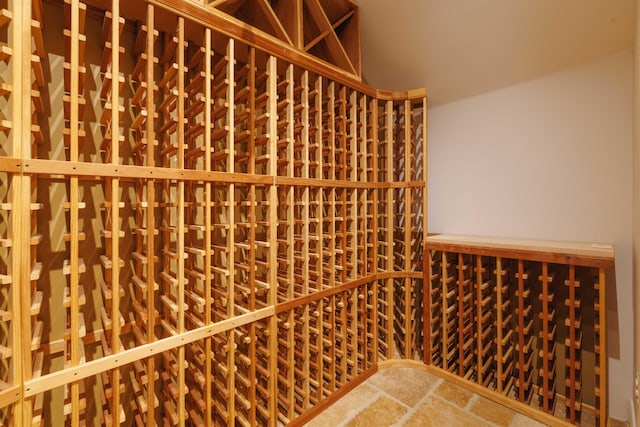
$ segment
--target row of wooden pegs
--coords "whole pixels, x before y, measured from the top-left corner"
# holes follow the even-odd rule
[[[280,422],[287,423],[306,410],[343,386],[349,381],[373,366],[376,355],[376,338],[373,311],[377,310],[374,304],[374,282],[353,289],[297,306],[278,315],[278,418]]]
[[[552,414],[556,413],[558,396],[562,395],[567,420],[573,423],[579,422],[585,405],[583,373],[584,334],[593,329],[597,341],[589,351],[594,351],[596,358],[594,365],[597,386],[586,394],[595,394],[596,401],[586,403],[587,407],[595,408],[596,418],[600,415],[600,377],[599,320],[601,316],[598,297],[601,269],[582,267],[553,265],[549,263],[432,250],[430,256],[429,314],[426,318],[428,325],[426,359],[431,363],[464,378]],[[590,325],[583,322],[584,298],[593,299],[594,320]],[[585,291],[580,281],[586,281],[588,286]],[[563,283],[566,289],[562,290],[558,283]],[[564,372],[560,372],[558,366],[564,366]]]

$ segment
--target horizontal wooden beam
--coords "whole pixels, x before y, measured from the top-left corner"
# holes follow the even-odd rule
[[[360,286],[374,282],[380,279],[409,278],[418,279],[423,279],[423,272],[409,272],[399,271],[397,272],[389,272],[374,274],[362,277],[347,283],[296,298],[285,302],[279,303],[276,307],[276,313],[281,313],[298,307],[307,305],[312,302],[344,292]]]
[[[20,398],[21,387],[19,385],[15,385],[8,388],[0,392],[0,408],[3,408],[17,402]]]
[[[0,172],[23,173],[27,175],[74,177],[97,179],[109,178],[134,179],[146,179],[194,181],[245,184],[333,188],[360,189],[389,189],[412,188],[425,188],[425,181],[376,182],[317,179],[293,177],[284,177],[269,175],[238,173],[155,167],[78,162],[38,159],[22,159],[10,157],[0,157]]]
[[[274,181],[273,176],[266,175],[246,174],[210,171],[156,167],[105,164],[81,162],[73,162],[32,159],[23,161],[23,170],[25,174],[50,175],[54,170],[56,175],[63,175],[85,177],[97,177],[145,179],[169,179],[174,180],[253,184],[273,185]]]
[[[614,264],[614,247],[608,244],[573,242],[549,241],[525,239],[495,238],[490,237],[455,235],[443,235],[429,236],[425,243],[425,251],[434,250],[516,259],[590,267],[613,268]]]
[[[115,354],[87,362],[78,366],[67,368],[24,383],[24,397],[30,397],[69,383],[81,380],[108,370],[115,369],[133,362],[160,354],[196,341],[222,333],[241,326],[273,316],[275,312],[274,307],[268,307],[241,315],[166,338]]]
[[[20,173],[22,169],[22,165],[23,161],[21,159],[9,157],[0,157],[0,171],[4,172],[13,173]]]

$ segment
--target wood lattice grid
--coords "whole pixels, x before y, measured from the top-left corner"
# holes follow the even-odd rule
[[[358,10],[357,4],[350,0],[243,0],[190,0],[195,3],[206,6],[217,12],[221,11],[274,37],[287,46],[312,55],[350,73],[359,76],[361,67]]]
[[[429,312],[425,311],[425,361],[473,386],[473,390],[493,390],[503,396],[500,401],[552,424],[578,424],[594,415],[596,425],[607,425],[606,394],[602,386],[607,368],[601,332],[605,325],[601,302],[604,298],[605,271],[613,266],[613,251],[606,245],[535,242],[503,239],[497,243],[489,239],[442,235],[428,238],[426,248],[429,252],[427,263],[425,291],[429,296]],[[546,418],[531,408],[536,408],[551,415]]]
[[[24,425],[21,419],[47,424],[194,423],[273,425],[279,417],[300,420],[374,370],[378,356],[378,299],[392,309],[392,293],[380,296],[378,280],[391,284],[398,273],[378,265],[378,197],[392,208],[395,189],[409,184],[378,178],[378,104],[393,103],[394,94],[378,93],[339,75],[324,76],[270,55],[243,40],[226,37],[198,18],[188,17],[162,5],[70,0],[34,2],[8,1],[2,9],[11,35],[29,27],[30,46],[6,36],[14,54],[4,58],[13,68],[1,77],[14,85],[29,87],[30,102],[6,92],[12,103],[0,107],[10,120],[0,161],[7,244],[0,249],[3,279],[2,321],[8,324],[9,370],[0,393],[0,422]],[[285,391],[295,397],[280,409],[276,398],[279,339],[284,330],[288,346]],[[289,329],[277,327],[283,312],[292,318]],[[424,101],[424,92],[397,95]],[[30,77],[17,70],[32,68]]]

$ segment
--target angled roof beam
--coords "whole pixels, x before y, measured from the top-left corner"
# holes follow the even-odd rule
[[[294,45],[289,35],[276,15],[268,0],[257,0],[258,5],[263,12],[269,24],[275,32],[275,36],[291,45]]]
[[[234,15],[235,13],[242,5],[246,0],[216,0],[209,3],[208,6],[215,8],[221,11],[230,15]]]
[[[323,34],[327,34],[326,40],[329,51],[335,62],[339,65],[355,74],[357,73],[349,57],[337,36],[332,25],[318,0],[306,0],[306,3],[313,18],[318,27],[323,30],[321,35]],[[321,40],[314,40],[315,44]]]
[[[332,30],[325,30],[319,35],[307,44],[304,46],[304,50],[308,51],[310,49],[329,34]],[[341,18],[334,23],[332,25],[333,30],[337,29],[340,25],[346,21],[354,15],[356,10],[354,8],[350,11]]]

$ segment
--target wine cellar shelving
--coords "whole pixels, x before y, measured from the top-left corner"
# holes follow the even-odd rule
[[[471,236],[437,235],[428,237],[425,246],[425,292],[430,310],[425,310],[425,363],[458,378],[478,391],[503,396],[500,401],[532,415],[547,413],[550,417],[542,418],[546,423],[556,424],[563,420],[570,424],[607,426],[606,384],[607,378],[606,345],[601,331],[605,330],[604,300],[607,271],[613,267],[613,248],[609,245],[482,238]]]
[[[426,91],[395,92],[373,91],[350,74],[308,55],[286,50],[273,38],[233,22],[211,6],[189,1],[49,0],[0,0],[0,383],[0,426],[47,425],[299,425],[375,371],[380,360],[422,357],[422,246],[426,230]]]

